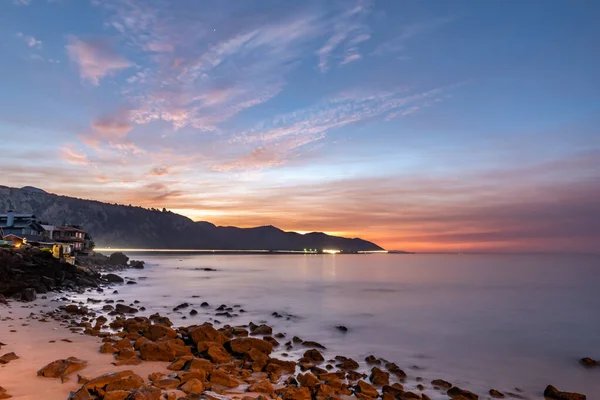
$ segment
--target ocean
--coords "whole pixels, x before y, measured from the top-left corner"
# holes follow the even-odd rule
[[[131,258],[145,260],[146,269],[125,271],[137,284],[119,288],[120,294],[111,297],[131,302],[138,299],[147,309],[146,314],[157,312],[168,316],[177,325],[189,325],[209,320],[218,326],[265,322],[287,335],[282,344],[296,335],[305,340],[317,341],[327,347],[325,358],[342,355],[361,361],[370,354],[395,362],[409,375],[406,388],[415,388],[418,376],[428,381],[439,377],[484,396],[490,388],[519,394],[525,398],[540,399],[546,385],[551,384],[562,390],[587,394],[589,399],[600,399],[600,368],[588,370],[577,364],[581,357],[600,359],[600,257],[579,255],[402,255],[380,254],[356,255],[220,255],[184,253],[127,253]],[[234,317],[216,316],[216,308],[222,304],[234,307]],[[185,302],[190,303],[189,308],[173,311],[174,307]],[[448,398],[436,392],[426,392],[433,398]],[[302,349],[290,351],[290,356],[301,356]],[[348,328],[347,333],[336,329],[340,324]],[[200,308],[201,302],[209,302],[210,308]],[[197,310],[199,315],[188,315],[191,309]]]

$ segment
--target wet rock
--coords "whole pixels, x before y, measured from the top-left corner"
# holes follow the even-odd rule
[[[353,359],[340,356],[336,357],[336,359],[341,362],[335,366],[344,371],[355,370],[359,368],[359,363],[354,360]]]
[[[302,339],[297,336],[294,336],[292,340],[295,343],[302,343],[303,341]]]
[[[31,302],[35,300],[37,298],[35,289],[31,288],[28,288],[24,289],[21,295],[21,300],[25,302]]]
[[[260,351],[255,348],[253,348],[248,351],[247,355],[252,361],[252,369],[255,373],[263,370],[267,364],[269,360],[269,356],[267,354]]]
[[[86,315],[89,311],[86,307],[80,306],[73,304],[71,304],[64,307],[65,311],[70,314]]]
[[[312,396],[310,391],[307,387],[298,388],[294,388],[293,387],[284,389],[281,393],[281,397],[285,400],[311,400]]]
[[[450,389],[453,385],[451,383],[441,379],[436,379],[431,381],[432,386],[440,388]]]
[[[388,385],[384,385],[382,389],[382,393],[384,393],[391,394],[393,397],[398,398],[403,394],[404,394],[404,389],[401,384],[400,386],[394,385],[390,386]]]
[[[377,365],[381,364],[381,361],[377,359],[374,355],[369,355],[369,356],[365,358],[365,360],[367,363],[368,364],[377,364]]]
[[[13,352],[9,352],[11,353],[7,353],[0,357],[0,365],[7,364],[11,361],[13,361],[19,359],[19,357]]]
[[[162,394],[161,390],[155,387],[151,386],[144,386],[137,389],[129,396],[127,400],[160,400]]]
[[[266,354],[270,354],[272,351],[272,345],[268,342],[260,339],[254,338],[238,338],[231,340],[228,344],[232,351],[236,353],[244,354],[249,352],[253,348]]]
[[[336,326],[336,330],[337,329],[342,332],[344,332],[344,333],[348,331],[348,328],[346,326],[340,325],[341,326]]]
[[[272,329],[270,326],[263,324],[260,325],[252,327],[252,324],[250,330],[251,334],[256,335],[268,335],[272,334]]]
[[[212,372],[210,376],[210,382],[214,385],[218,385],[230,388],[233,388],[239,386],[240,382],[228,375],[225,371],[221,369],[217,369]]]
[[[133,307],[132,307],[119,303],[120,304],[116,304],[115,309],[116,312],[122,314],[130,314],[137,313],[139,310]]]
[[[189,314],[192,316],[193,316],[198,314],[198,311],[194,309],[192,309]]]
[[[386,362],[385,366],[387,370],[395,375],[399,378],[402,379],[406,378],[407,374],[394,363],[388,362]]]
[[[357,384],[354,389],[355,389],[355,392],[360,393],[368,397],[377,398],[379,395],[378,391],[371,385],[366,382],[362,380],[359,380]]]
[[[544,392],[544,396],[549,399],[556,400],[586,400],[586,396],[582,394],[569,392],[564,392],[560,391],[552,385],[548,385]]]
[[[53,378],[65,378],[72,373],[81,370],[87,366],[87,362],[74,357],[70,357],[66,359],[57,360],[45,366],[37,372],[38,376]]]
[[[199,394],[203,392],[204,388],[203,382],[197,379],[191,379],[185,383],[178,388],[189,395],[190,394]]]
[[[261,393],[272,394],[274,393],[274,389],[271,383],[267,380],[263,380],[255,383],[249,386],[248,391],[248,392]]]
[[[586,367],[595,367],[600,366],[600,362],[592,359],[588,357],[587,357],[579,360],[580,364],[581,364]]]
[[[447,391],[447,395],[453,399],[458,397],[460,399],[461,397],[470,400],[478,400],[479,396],[467,390],[462,389],[458,387],[454,386]]]
[[[300,386],[305,387],[311,388],[321,383],[320,382],[319,380],[316,376],[309,372],[310,373],[300,374],[297,377],[298,383],[299,381]]]
[[[205,302],[202,302],[201,305],[201,307],[205,308],[210,306],[209,303]]]
[[[192,370],[199,370],[204,371],[208,373],[212,372],[214,368],[214,366],[209,360],[196,358],[192,360],[189,363],[188,369],[191,371]]]
[[[111,273],[110,273],[102,276],[103,279],[110,283],[123,283],[124,281],[124,279],[118,275]]]
[[[144,261],[135,260],[131,260],[129,264],[131,268],[138,269],[144,269],[145,263]]]
[[[308,347],[322,349],[326,349],[326,347],[317,342],[311,341],[306,341],[302,342],[302,344],[304,347]],[[295,339],[295,337],[293,338]],[[295,342],[295,340],[293,341]]]
[[[310,361],[319,363],[324,361],[325,360],[321,353],[317,350],[315,349],[309,349],[311,350],[307,350],[304,354],[304,358],[308,359]]]
[[[497,390],[493,389],[491,389],[490,388],[489,393],[492,398],[504,398],[505,396],[505,395]]]
[[[383,371],[379,368],[377,367],[373,367],[371,371],[371,373],[369,379],[374,385],[388,385],[389,383],[389,373]]]

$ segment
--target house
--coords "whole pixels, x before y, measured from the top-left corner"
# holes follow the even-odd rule
[[[68,247],[67,249],[67,253],[76,253],[85,250],[86,232],[80,226],[72,225],[63,226],[57,227],[53,230],[52,240],[61,244]]]
[[[30,241],[36,241],[41,239],[45,232],[45,230],[34,214],[22,214],[16,213],[10,210],[5,214],[0,214],[0,230],[4,236],[12,234]]]

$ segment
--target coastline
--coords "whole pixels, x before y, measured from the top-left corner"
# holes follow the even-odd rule
[[[431,382],[404,377],[404,372],[397,366],[382,359],[372,358],[370,363],[366,360],[354,360],[344,357],[333,358],[336,354],[329,354],[327,350],[321,349],[316,346],[305,346],[292,340],[293,332],[284,332],[285,338],[276,338],[278,332],[267,333],[270,327],[261,324],[258,331],[252,332],[251,325],[238,328],[241,336],[235,335],[228,337],[225,333],[235,333],[226,326],[217,330],[219,336],[209,338],[218,340],[230,357],[227,363],[216,363],[241,384],[234,389],[216,388],[215,392],[203,390],[203,396],[216,396],[219,392],[227,398],[242,398],[253,393],[245,392],[250,385],[268,380],[274,390],[284,391],[277,393],[285,398],[373,398],[374,393],[369,391],[371,386],[377,390],[377,395],[387,399],[396,398],[446,399],[450,397],[445,393],[454,386],[444,381],[437,382],[442,386],[434,387]],[[32,386],[23,387],[23,382],[43,382],[43,390],[55,396],[45,398],[67,398],[69,392],[79,389],[82,385],[76,383],[78,374],[73,374],[67,383],[61,385],[59,380],[36,377],[35,372],[49,362],[71,356],[75,356],[88,362],[87,366],[79,373],[91,379],[104,372],[131,370],[146,381],[149,373],[159,372],[173,374],[173,370],[165,370],[170,362],[143,361],[138,365],[117,367],[111,364],[115,359],[110,355],[98,353],[98,349],[102,343],[98,337],[71,333],[68,328],[51,320],[45,323],[34,320],[25,322],[31,325],[24,327],[26,335],[19,335],[14,350],[7,346],[2,348],[1,353],[14,351],[20,356],[18,349],[22,349],[25,356],[2,367],[1,371],[10,371],[11,366],[24,364],[30,360],[35,360],[32,365],[22,369],[18,369],[11,376],[15,377],[6,384],[3,379],[0,385],[16,398],[35,398],[24,392],[31,390]],[[272,371],[265,373],[264,369],[269,363],[253,374],[246,376],[248,370],[253,371],[255,361],[246,353],[233,352],[226,345],[236,338],[245,337],[242,330],[251,331],[249,336],[263,342],[266,335],[282,343],[273,350],[273,354],[266,354],[270,359],[285,362],[297,362],[293,372],[300,384],[296,386],[291,380],[285,384],[291,374],[282,374],[278,377],[271,376]],[[17,318],[25,318],[32,310],[49,311],[73,302],[68,300],[58,303],[51,300],[43,300],[32,304],[11,302],[11,307]],[[191,326],[174,329],[177,335],[197,358],[211,358],[210,352],[212,340],[203,340],[205,348],[201,352],[200,342],[191,338]],[[117,285],[103,285],[103,292],[88,289],[83,295],[95,299],[107,298],[114,288],[126,293],[127,284]],[[57,342],[50,347],[44,342],[49,325],[62,338],[68,334],[77,338],[73,343]],[[149,316],[141,311],[126,316],[141,324],[135,332],[144,332],[150,327],[158,325],[133,316]],[[290,353],[296,352],[305,353],[304,357],[294,358],[281,356],[289,350],[284,341],[289,341],[291,346]],[[536,394],[504,393],[509,398],[538,398]],[[42,360],[35,356],[35,351],[40,352],[39,348],[55,350]],[[76,323],[87,322],[89,315],[75,313],[72,317]],[[100,307],[93,301],[88,304],[77,304],[78,307],[85,306],[94,312]],[[466,392],[460,392],[456,389],[454,398],[474,398]],[[234,312],[234,306],[225,306],[221,312]],[[82,293],[70,293],[69,297],[82,299]],[[129,337],[134,345],[140,335],[137,333]],[[312,350],[320,352],[329,361],[321,360]],[[309,376],[311,381],[301,381],[299,374]],[[183,396],[183,392],[168,390],[164,393],[172,392],[177,396]],[[21,331],[20,322],[12,324],[17,331]],[[60,319],[69,314],[62,311],[57,315]],[[372,376],[374,367],[383,373]],[[143,304],[130,303],[131,307],[143,307]],[[374,384],[373,379],[381,383],[386,381],[386,373],[388,384]],[[207,379],[204,383],[205,389],[212,383]],[[489,393],[478,393],[483,398],[488,398]],[[9,334],[2,331],[0,341]],[[180,308],[186,312],[193,307],[189,306]],[[302,360],[309,350],[309,359]],[[295,392],[285,395],[285,389]],[[262,393],[274,397],[274,392]],[[49,380],[54,382],[52,387],[48,386]],[[134,357],[138,357],[139,349],[135,349],[136,353]],[[108,316],[110,322],[111,317],[120,318],[116,315]],[[94,317],[103,317],[98,312]],[[205,325],[193,325],[197,328]],[[345,380],[349,376],[355,379]],[[343,379],[339,379],[342,371]],[[30,376],[27,380],[22,376]],[[316,377],[317,383],[311,378]],[[330,372],[335,370],[337,375]],[[3,329],[6,322],[2,322]],[[231,392],[238,389],[237,393]]]

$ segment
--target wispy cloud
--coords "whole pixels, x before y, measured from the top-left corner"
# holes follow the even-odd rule
[[[231,144],[256,146],[249,154],[244,154],[235,160],[216,165],[216,169],[228,171],[233,169],[254,168],[263,168],[283,164],[294,151],[312,143],[322,141],[330,131],[377,118],[392,119],[409,115],[443,100],[449,88],[437,88],[423,92],[411,93],[403,90],[369,93],[359,92],[349,92],[307,109],[280,116],[260,124],[260,128],[256,128],[233,135],[230,139]]]
[[[329,68],[329,59],[336,49],[345,43],[346,47],[346,55],[341,63],[342,65],[360,58],[360,54],[358,54],[357,45],[370,39],[370,35],[367,33],[368,28],[363,19],[369,14],[370,8],[368,4],[361,2],[338,16],[332,21],[333,27],[333,31],[327,40],[317,52],[319,59],[318,67],[322,73],[326,72]]]
[[[61,153],[60,155],[63,160],[71,164],[80,165],[89,165],[89,161],[87,157],[83,152],[79,151],[75,148],[74,144],[68,143],[61,148]]]
[[[134,65],[133,63],[127,60],[116,52],[111,46],[110,42],[105,39],[98,39],[84,40],[71,36],[66,47],[68,55],[72,61],[78,65],[81,78],[89,81],[94,85],[99,85],[101,79],[109,75],[115,74]]]
[[[13,4],[19,6],[26,6],[30,4],[31,2],[31,0],[13,0]]]
[[[169,171],[167,167],[155,167],[150,171],[150,175],[155,177],[164,176],[169,174]]]
[[[43,42],[30,35],[26,35],[21,32],[17,32],[16,36],[24,40],[25,42],[29,47],[42,48],[43,44]]]
[[[400,33],[396,35],[393,39],[381,43],[375,48],[371,54],[377,56],[384,56],[393,55],[404,51],[409,41],[410,40],[418,36],[427,34],[453,21],[454,17],[446,17],[442,18],[437,18],[427,22],[415,23],[404,25],[400,25]]]

